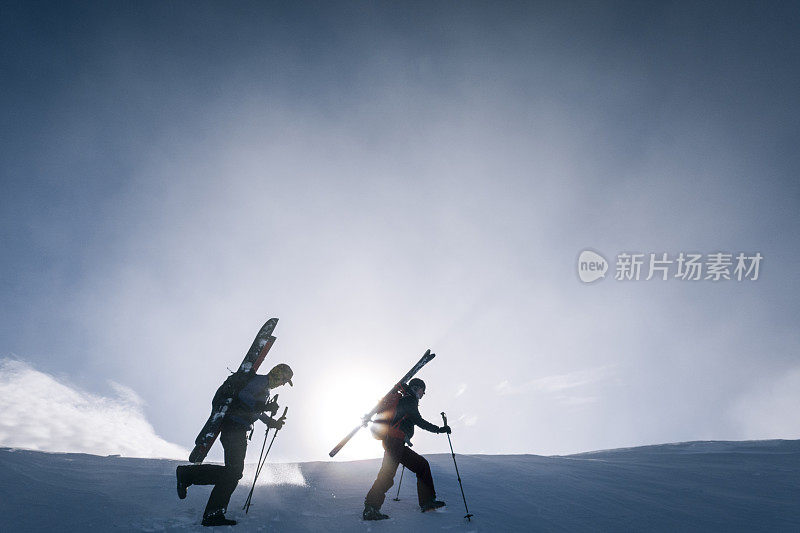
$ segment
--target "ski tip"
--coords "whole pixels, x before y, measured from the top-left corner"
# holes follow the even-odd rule
[[[269,336],[273,332],[277,325],[279,319],[276,316],[267,320],[262,326],[258,334],[257,339],[265,336]]]

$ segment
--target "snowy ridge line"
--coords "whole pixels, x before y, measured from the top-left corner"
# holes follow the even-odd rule
[[[565,455],[555,455],[551,457],[578,457],[596,454],[613,454],[637,450],[638,452],[657,451],[672,453],[678,452],[685,453],[706,453],[735,452],[744,453],[753,448],[762,451],[784,447],[791,448],[784,453],[794,453],[798,451],[791,449],[794,444],[800,441],[788,439],[767,439],[763,440],[748,440],[742,441],[720,440],[708,440],[686,441],[662,444],[654,444],[617,448],[602,449]]]
[[[669,444],[612,450],[613,457],[605,461],[586,453],[568,457],[527,455],[458,455],[459,467],[473,517],[469,525],[464,521],[458,485],[449,453],[428,455],[439,497],[450,504],[441,510],[423,514],[418,512],[414,483],[404,480],[397,503],[388,497],[381,510],[392,517],[380,524],[380,532],[430,531],[443,529],[485,531],[800,531],[800,440],[723,442],[724,450],[713,449],[720,443],[706,442]],[[198,521],[211,488],[191,486],[186,500],[178,500],[175,490],[175,468],[181,461],[1,449],[0,457],[0,511],[4,531],[203,531]],[[347,462],[315,462],[267,465],[269,482],[256,486],[249,515],[239,511],[249,489],[249,479],[243,478],[229,505],[229,516],[240,521],[235,531],[339,531],[363,533],[368,527],[360,518],[364,497],[380,465],[380,458]],[[704,453],[683,453],[685,447],[707,449]],[[742,448],[749,453],[730,454],[727,448]]]

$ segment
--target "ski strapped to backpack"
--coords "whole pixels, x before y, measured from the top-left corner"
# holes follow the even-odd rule
[[[193,463],[200,463],[204,460],[220,432],[223,420],[238,394],[254,375],[260,366],[276,339],[272,334],[279,318],[271,318],[262,326],[237,371],[230,375],[217,390],[212,401],[212,412],[202,429],[195,440],[195,446],[189,457],[189,461]]]
[[[329,457],[334,457],[361,428],[367,426],[372,419],[373,416],[380,412],[387,396],[393,395],[400,389],[406,389],[408,381],[426,364],[436,356],[428,349],[419,361],[395,384],[378,404],[369,412],[362,417],[362,423],[357,426],[334,447],[329,453]],[[397,399],[399,403],[399,396]]]

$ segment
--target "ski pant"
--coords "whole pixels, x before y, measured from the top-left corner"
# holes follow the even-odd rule
[[[225,512],[231,497],[243,473],[247,444],[246,429],[222,429],[220,440],[224,449],[224,458],[225,466],[200,464],[188,466],[184,474],[186,482],[196,485],[214,485],[204,512],[204,518],[219,511]]]
[[[382,464],[376,480],[365,498],[365,503],[379,510],[385,499],[386,492],[392,487],[395,474],[399,464],[403,465],[417,476],[417,490],[419,505],[421,506],[435,499],[435,491],[429,463],[426,459],[406,446],[403,440],[388,437],[382,442],[385,450]]]

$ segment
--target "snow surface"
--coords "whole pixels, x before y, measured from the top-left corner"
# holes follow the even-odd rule
[[[695,442],[603,451],[560,457],[525,455],[456,455],[473,521],[468,523],[462,518],[465,513],[450,454],[429,455],[439,497],[447,501],[447,508],[422,515],[417,509],[413,477],[406,472],[398,502],[393,501],[396,486],[391,489],[383,509],[392,519],[380,522],[362,522],[363,499],[379,468],[379,459],[350,462],[319,462],[267,465],[255,492],[249,515],[241,511],[253,475],[251,464],[231,501],[228,515],[241,523],[229,531],[351,531],[356,532],[477,531],[800,531],[800,441]],[[50,453],[4,448],[0,450],[0,521],[2,531],[209,531],[198,524],[211,487],[191,486],[186,501],[176,497],[174,471],[180,461]]]

